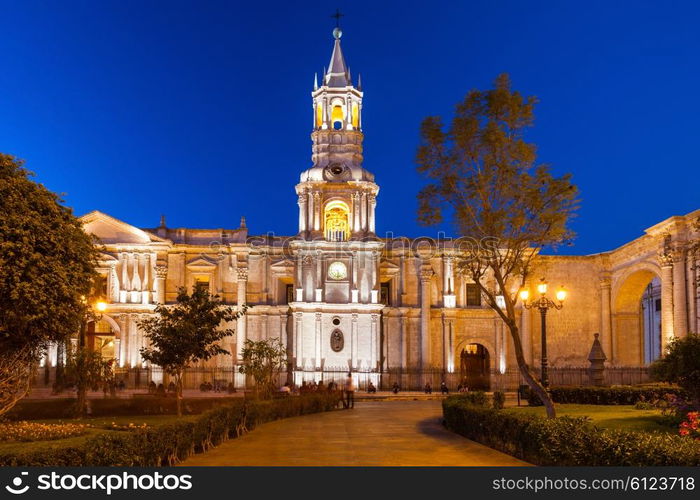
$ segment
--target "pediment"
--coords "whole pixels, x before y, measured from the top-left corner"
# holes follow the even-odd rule
[[[191,270],[213,270],[217,266],[216,262],[208,258],[201,256],[199,256],[186,263],[187,268]]]
[[[98,211],[93,211],[79,218],[80,219],[86,232],[97,237],[102,244],[148,244],[152,242],[160,242],[167,241],[154,235],[136,227]]]
[[[400,268],[400,266],[388,260],[384,260],[380,262],[380,268],[381,272],[386,273],[392,274],[393,273],[399,272]]]

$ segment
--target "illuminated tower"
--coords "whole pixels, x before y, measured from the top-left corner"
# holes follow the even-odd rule
[[[292,348],[296,380],[319,378],[321,368],[336,367],[340,370],[363,370],[379,374],[379,325],[382,306],[379,302],[379,257],[383,243],[375,237],[375,205],[379,188],[374,182],[374,176],[362,167],[362,94],[360,83],[354,85],[341,48],[342,31],[338,27],[333,31],[334,45],[328,70],[322,76],[321,84],[315,79],[312,94],[313,115],[312,148],[312,167],[302,173],[296,188],[299,210],[299,232],[291,247],[295,257],[295,300],[290,305],[294,316]]]

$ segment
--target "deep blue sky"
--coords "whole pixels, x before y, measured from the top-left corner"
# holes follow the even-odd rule
[[[300,172],[310,166],[311,90],[314,73],[328,63],[332,47],[333,12],[337,5],[347,15],[342,19],[344,53],[354,75],[362,73],[364,92],[365,164],[380,185],[377,231],[414,236],[436,234],[437,228],[420,228],[415,221],[415,196],[421,184],[413,161],[421,118],[433,114],[447,115],[470,88],[488,88],[498,72],[510,72],[516,90],[539,97],[536,125],[528,137],[539,145],[540,160],[552,165],[556,173],[571,172],[581,191],[582,209],[573,226],[580,236],[565,253],[585,254],[612,249],[643,234],[643,229],[664,219],[700,208],[697,179],[700,102],[700,9],[695,2],[589,1],[338,2],[120,1],[51,2],[0,0],[0,113],[0,150],[26,159],[39,180],[65,196],[78,215],[97,209],[141,227],[155,227],[164,212],[171,227],[237,227],[240,215],[246,215],[251,233],[295,234],[298,215],[294,187]]]

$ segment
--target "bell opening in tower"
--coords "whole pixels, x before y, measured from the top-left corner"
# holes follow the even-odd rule
[[[328,241],[346,241],[350,238],[349,221],[349,209],[346,203],[338,200],[334,200],[329,202],[326,206],[324,212],[324,224],[325,236]]]

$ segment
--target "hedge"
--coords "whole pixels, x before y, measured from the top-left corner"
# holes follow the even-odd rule
[[[233,403],[217,407],[204,413],[194,421],[173,423],[131,432],[120,432],[102,433],[86,439],[81,445],[17,453],[0,453],[0,466],[166,466],[173,465],[193,454],[203,452],[230,438],[235,438],[255,428],[258,424],[277,419],[331,410],[336,406],[337,397],[333,395],[312,394],[269,401],[245,401],[240,399]]]
[[[90,416],[94,417],[109,416],[176,415],[176,399],[171,397],[141,396],[143,397],[121,398],[89,399]],[[41,400],[22,400],[9,412],[4,416],[11,420],[37,420],[74,418],[75,412],[76,398],[53,398]],[[241,398],[232,397],[214,397],[210,398],[183,398],[183,414],[198,414],[217,406],[233,403]]]
[[[611,387],[556,387],[549,389],[554,402],[559,403],[582,404],[613,405],[633,405],[639,401],[652,401],[664,398],[665,394],[671,394],[684,398],[685,394],[682,389],[674,387],[650,386],[643,387],[627,386],[615,386]]]
[[[476,406],[458,397],[450,397],[443,400],[443,414],[447,428],[463,436],[531,463],[544,466],[700,466],[700,443],[693,440],[673,435],[614,430],[604,430],[591,425],[585,418],[560,417],[553,419],[529,415],[516,415],[511,412]]]

